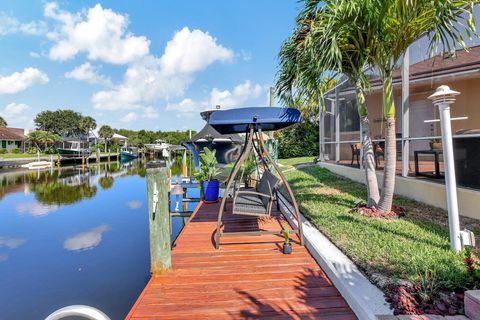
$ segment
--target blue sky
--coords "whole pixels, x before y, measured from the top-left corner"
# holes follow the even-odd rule
[[[117,128],[167,130],[199,129],[204,125],[198,113],[219,104],[226,108],[267,104],[269,86],[273,83],[277,64],[276,57],[281,44],[291,32],[300,3],[293,0],[182,1],[33,1],[3,0],[0,5],[0,114],[11,126],[32,128],[35,115],[40,111],[69,108],[94,117],[99,125],[108,124]]]

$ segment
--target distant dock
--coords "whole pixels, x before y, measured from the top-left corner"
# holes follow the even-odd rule
[[[127,316],[127,319],[301,319],[329,319],[344,320],[357,318],[335,287],[305,247],[299,245],[298,237],[292,239],[293,252],[290,256],[282,254],[281,249],[283,238],[275,235],[251,236],[237,236],[223,237],[220,249],[216,250],[213,241],[216,227],[219,204],[207,204],[200,202],[174,244],[171,253],[172,269],[161,275],[152,277]],[[235,216],[231,214],[232,203],[228,202],[227,211],[223,216],[224,232],[240,230],[244,231],[263,230],[278,230],[280,224],[287,223],[279,212],[275,212],[271,218],[264,220]]]
[[[31,157],[11,159],[2,159],[0,155],[0,168],[15,168],[20,167],[25,164],[38,160],[38,157]],[[60,165],[69,165],[78,163],[82,163],[82,157],[63,158],[56,155],[45,155],[39,157],[40,161],[50,161],[54,162],[54,165],[58,165],[57,161],[60,161]],[[99,158],[99,160],[95,154],[90,155],[88,158],[84,158],[83,161],[86,163],[96,162],[115,161],[119,160],[120,154],[118,153],[112,153],[110,154],[102,153]]]

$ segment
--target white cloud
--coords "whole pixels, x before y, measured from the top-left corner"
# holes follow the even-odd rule
[[[39,53],[32,51],[30,53],[29,51],[29,56],[33,58],[40,58],[41,56]]]
[[[60,207],[57,205],[45,205],[40,203],[34,202],[28,202],[24,203],[20,203],[16,205],[16,209],[17,213],[22,214],[27,214],[33,216],[45,216],[53,212],[57,211]]]
[[[213,109],[216,105],[220,105],[224,109],[242,106],[248,103],[259,105],[258,99],[262,94],[266,92],[266,87],[259,84],[253,84],[248,79],[246,81],[236,86],[231,90],[221,90],[217,88],[213,88],[211,91],[208,99],[201,101],[195,101],[189,98],[184,99],[178,103],[168,104],[165,110],[173,111],[185,114],[196,113],[209,109]]]
[[[143,203],[142,202],[142,201],[137,200],[134,200],[127,202],[127,206],[131,209],[137,209],[141,208]]]
[[[132,122],[138,120],[138,115],[134,112],[130,112],[120,119],[121,122],[126,122],[124,123]]]
[[[26,240],[24,239],[18,238],[4,237],[0,237],[0,247],[6,247],[12,249],[18,248],[20,246],[26,242]]]
[[[87,54],[88,59],[93,60],[100,60],[108,63],[119,64],[125,64],[133,61],[148,54],[150,42],[145,36],[135,36],[126,30],[129,24],[128,16],[116,13],[110,9],[104,9],[99,3],[93,7],[78,13],[72,13],[60,9],[56,3],[46,3],[44,10],[44,15],[48,18],[52,19],[58,23],[54,31],[47,33],[48,38],[54,42],[54,45],[50,48],[49,57],[54,60],[65,60],[70,59],[83,52]]]
[[[75,68],[71,71],[65,73],[66,78],[74,79],[88,82],[94,84],[100,84],[110,86],[112,85],[111,80],[105,76],[100,74],[98,71],[98,67],[93,66],[87,62]]]
[[[65,240],[63,245],[64,249],[71,251],[79,251],[92,249],[99,245],[102,240],[102,234],[110,230],[109,225],[103,224],[95,228],[89,230],[85,232],[79,233]]]
[[[18,19],[3,12],[0,12],[0,35],[4,35],[16,33],[22,33],[30,35],[41,35],[46,33],[47,28],[45,22],[41,21],[42,22],[34,22],[34,21],[27,23],[21,23]]]
[[[233,52],[217,43],[216,39],[201,30],[191,30],[186,27],[176,33],[168,43],[163,54],[160,58],[150,55],[131,63],[125,73],[123,81],[112,90],[99,91],[91,98],[96,109],[115,110],[129,110],[154,105],[158,100],[181,96],[192,82],[196,73],[203,70],[211,64],[218,61],[223,62],[230,60],[233,56]]]
[[[0,113],[2,116],[7,118],[21,115],[25,112],[31,108],[27,105],[22,103],[16,104],[18,103],[11,103],[6,106],[5,107]]]
[[[234,54],[232,50],[226,48],[221,45],[217,44],[217,40],[207,33],[197,29],[190,31],[189,27],[185,27],[174,35],[173,39],[168,42],[161,60],[162,69],[168,74],[185,73],[192,73],[203,70],[209,65],[216,61],[220,61],[224,62],[232,59]]]
[[[6,76],[0,76],[0,94],[13,94],[24,90],[33,85],[38,83],[40,84],[47,83],[49,80],[48,76],[44,73],[37,69],[29,67],[30,68],[26,68],[21,72],[14,72],[13,74]]]

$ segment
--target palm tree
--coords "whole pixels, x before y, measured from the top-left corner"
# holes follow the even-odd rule
[[[364,14],[368,9],[368,5],[365,1],[311,0],[305,0],[305,9],[297,16],[296,27],[292,35],[283,45],[280,52],[280,69],[277,81],[277,91],[282,99],[289,106],[300,100],[311,106],[312,98],[317,106],[326,91],[331,90],[325,83],[330,83],[332,78],[338,78],[341,73],[356,87],[357,108],[361,120],[365,169],[368,194],[368,207],[375,207],[378,203],[380,197],[375,170],[374,154],[367,108],[365,101],[365,95],[369,88],[369,84],[364,72],[367,65],[369,48],[373,40],[371,33],[363,33],[361,28],[351,22]],[[357,25],[362,22],[357,19]]]
[[[45,150],[45,148],[55,143],[56,142],[63,141],[61,137],[57,135],[47,131],[36,130],[31,132],[27,135],[27,141],[29,141],[34,144],[37,149],[40,150]]]
[[[107,148],[109,140],[113,137],[114,131],[111,127],[107,125],[103,125],[99,130],[99,134],[100,138],[104,139],[105,143],[105,152],[107,152]]]
[[[429,39],[429,52],[431,56],[439,49],[444,52],[454,53],[457,46],[466,47],[462,31],[468,36],[475,34],[475,22],[473,16],[473,5],[480,3],[478,0],[390,0],[370,0],[368,14],[364,19],[369,21],[364,31],[373,33],[375,41],[371,46],[370,54],[373,66],[379,71],[383,81],[383,109],[385,133],[385,158],[384,177],[381,196],[378,208],[385,213],[391,210],[395,182],[396,164],[395,106],[392,91],[392,73],[398,67],[398,62],[409,46],[425,34]]]
[[[96,120],[93,118],[89,116],[85,116],[87,117],[83,117],[80,121],[80,126],[85,134],[87,135],[87,139],[88,141],[88,137],[91,131],[92,130],[96,129],[97,125]]]
[[[8,123],[6,121],[3,117],[0,117],[0,128],[4,128],[7,127]]]

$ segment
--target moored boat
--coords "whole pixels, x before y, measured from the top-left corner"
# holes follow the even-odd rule
[[[62,158],[89,158],[93,150],[88,148],[83,148],[81,147],[81,143],[77,141],[72,141],[71,144],[70,148],[57,148],[58,152]]]
[[[121,161],[129,161],[138,158],[138,148],[128,147],[130,148],[124,147],[126,148],[122,148],[120,152],[120,157]]]

